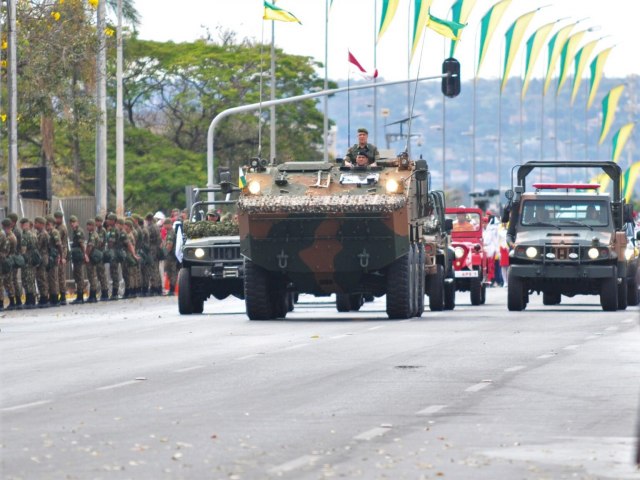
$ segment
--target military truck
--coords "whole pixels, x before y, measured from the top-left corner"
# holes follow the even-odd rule
[[[445,218],[445,202],[444,191],[431,191],[428,196],[431,209],[431,214],[425,223],[422,239],[425,251],[425,292],[429,298],[429,307],[431,311],[451,310],[455,308],[455,298],[456,290],[453,265],[454,252],[450,244],[450,233],[452,229],[452,221]]]
[[[405,152],[393,159],[379,161],[378,165],[352,169],[336,163],[309,161],[286,162],[276,166],[256,157],[242,169],[246,182],[237,203],[241,251],[244,258],[245,287],[244,292],[247,315],[252,320],[265,320],[286,317],[292,292],[319,295],[339,294],[342,302],[346,297],[356,310],[364,295],[386,296],[386,312],[390,319],[404,319],[422,315],[424,308],[425,251],[422,244],[422,232],[428,213],[428,169],[426,160],[411,160]]]
[[[223,220],[215,222],[206,220],[206,212],[211,208],[217,209],[235,206],[238,188],[231,185],[229,178],[223,176],[220,184],[210,188],[195,188],[193,196],[197,201],[191,206],[190,221],[184,225],[183,261],[178,277],[178,305],[180,314],[203,313],[204,302],[211,296],[221,301],[231,295],[244,299],[244,270],[243,259],[240,253],[240,240],[237,221],[231,220]],[[197,200],[199,195],[204,193],[224,194],[224,199],[215,200]]]
[[[512,247],[508,280],[508,310],[513,311],[525,310],[531,292],[542,293],[544,305],[558,305],[562,295],[571,297],[578,294],[599,295],[603,311],[613,311],[626,308],[630,296],[637,302],[637,261],[630,261],[625,224],[632,220],[632,209],[621,197],[621,168],[613,162],[528,162],[517,168],[517,185],[507,193],[509,198],[507,239]],[[598,192],[599,185],[563,183],[533,184],[533,190],[526,190],[526,178],[536,168],[582,169],[589,168],[601,168],[612,180],[612,194]]]

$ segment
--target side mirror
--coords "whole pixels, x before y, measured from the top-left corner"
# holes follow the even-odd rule
[[[509,222],[510,212],[510,207],[505,207],[502,213],[501,219],[501,223],[505,224]]]
[[[445,221],[445,230],[448,234],[449,233],[453,230],[453,219],[450,218],[446,218]]]
[[[459,95],[461,90],[460,69],[460,63],[456,59],[451,57],[444,60],[442,67],[442,74],[443,74],[441,90],[443,95],[450,98],[453,98]]]
[[[426,160],[422,159],[420,159],[415,161],[415,176],[416,180],[421,181],[425,181],[427,178],[427,164]]]
[[[510,189],[506,191],[505,192],[505,197],[509,200],[511,200],[514,196],[514,191]]]

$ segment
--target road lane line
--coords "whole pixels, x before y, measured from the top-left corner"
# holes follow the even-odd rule
[[[341,335],[336,335],[328,338],[332,339],[338,339],[347,337],[350,335],[344,334],[339,334]]]
[[[40,400],[42,401],[37,401],[18,405],[10,407],[8,407],[0,408],[1,413],[2,412],[6,412],[24,409],[27,408],[39,406],[51,403],[53,401],[51,400]]]
[[[378,326],[371,327],[367,330],[371,331],[383,328],[385,327],[385,325],[382,325]]]
[[[196,366],[185,367],[180,369],[174,370],[174,373],[182,373],[200,369],[206,367],[203,365],[194,365]]]
[[[250,354],[238,358],[237,360],[244,360],[253,358],[257,357],[262,354]]]
[[[596,339],[599,337],[596,335],[590,335],[586,337],[585,336],[585,340],[591,340]]]
[[[625,319],[621,321],[621,323],[626,324],[635,323],[635,319],[631,318],[627,318],[629,319]]]
[[[581,345],[574,344],[573,345],[569,345],[562,348],[565,350],[575,350],[579,348],[580,346]]]
[[[309,343],[304,343],[302,344],[294,345],[287,347],[286,347],[281,350],[292,350],[306,347],[307,346],[312,345]]]
[[[425,408],[417,412],[417,415],[427,415],[436,413],[442,410],[448,406],[446,405],[432,405],[430,406]]]
[[[552,358],[557,355],[555,354],[544,354],[537,357],[535,358],[540,359],[545,359]]]
[[[367,431],[361,433],[353,437],[356,440],[362,440],[367,441],[377,437],[382,436],[389,432],[391,428],[390,426],[382,426],[380,427],[376,427]]]
[[[620,328],[616,326],[611,326],[604,329],[606,331],[616,331]]]
[[[276,475],[286,473],[307,466],[311,466],[315,464],[320,457],[316,455],[305,455],[290,461],[277,466],[270,469],[269,472]]]
[[[504,372],[508,372],[509,373],[518,371],[522,370],[526,368],[526,366],[518,365],[519,366],[515,366],[504,369]]]
[[[114,389],[122,387],[139,383],[139,381],[137,380],[132,380],[128,381],[122,382],[115,384],[109,385],[96,388],[96,390],[107,390]]]
[[[470,392],[477,392],[487,387],[492,383],[490,382],[485,381],[471,386],[465,389],[465,391]]]

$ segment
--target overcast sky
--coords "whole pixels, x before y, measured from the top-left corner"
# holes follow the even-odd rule
[[[329,13],[328,34],[328,74],[331,79],[344,79],[350,74],[346,51],[351,51],[367,70],[373,70],[374,58],[381,76],[388,80],[436,74],[440,72],[442,60],[448,56],[449,40],[429,30],[425,34],[422,55],[419,50],[408,69],[408,36],[409,8],[413,8],[413,0],[402,0],[390,28],[380,40],[374,56],[374,41],[380,18],[381,0],[335,0]],[[639,0],[513,0],[498,27],[480,71],[480,77],[495,78],[502,76],[502,59],[505,47],[504,34],[516,18],[529,11],[544,6],[534,17],[527,30],[510,76],[519,76],[523,70],[526,39],[541,25],[565,18],[557,24],[561,26],[581,20],[572,32],[588,29],[580,46],[589,41],[600,39],[593,54],[614,45],[605,67],[605,76],[616,77],[640,73],[637,49],[640,44],[640,27],[638,23]],[[166,3],[155,0],[134,0],[142,19],[139,28],[140,38],[163,41],[172,40],[176,42],[191,41],[203,36],[207,28],[214,33],[217,26],[236,32],[241,38],[248,37],[269,43],[271,39],[271,22],[262,21],[263,0],[183,0],[173,3],[175,8],[164,8]],[[276,22],[275,43],[287,53],[311,56],[321,61],[325,58],[325,0],[277,0],[277,6],[293,12],[303,24]],[[456,53],[462,65],[462,80],[472,78],[478,50],[480,20],[497,0],[477,0]],[[448,18],[453,0],[433,0],[432,15]],[[545,47],[534,71],[536,77],[546,73],[547,54]]]

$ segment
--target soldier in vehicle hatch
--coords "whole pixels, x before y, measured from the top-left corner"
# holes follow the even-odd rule
[[[368,143],[368,132],[366,128],[358,128],[358,143],[353,145],[347,152],[344,158],[344,165],[350,167],[355,164],[357,155],[360,151],[364,151],[368,159],[369,165],[374,165],[381,158],[378,149],[374,144]]]

